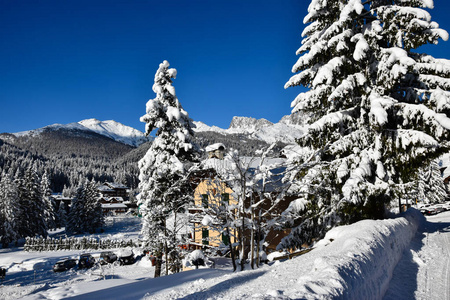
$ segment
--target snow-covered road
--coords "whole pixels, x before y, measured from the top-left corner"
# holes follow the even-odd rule
[[[393,277],[388,290],[383,300],[399,300],[406,299],[433,300],[450,299],[450,211],[433,216],[427,217],[427,221],[419,230],[411,243],[411,247],[405,251],[401,260],[394,271]]]

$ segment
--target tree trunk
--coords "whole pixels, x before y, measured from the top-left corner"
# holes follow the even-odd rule
[[[161,276],[161,272],[162,258],[162,252],[158,252],[156,256],[155,269],[154,277],[156,278]]]
[[[255,228],[254,223],[255,219],[254,218],[254,214],[253,207],[251,207],[251,240],[250,244],[251,250],[251,268],[254,269],[255,253],[255,238],[254,240],[255,232]]]
[[[244,208],[243,207],[241,212],[242,216],[242,222],[240,230],[240,242],[241,246],[240,257],[240,263],[241,271],[243,271],[245,267],[244,268],[245,260],[245,238],[244,234],[245,222]]]
[[[228,235],[229,239],[229,244],[230,252],[233,268],[233,272],[235,272],[237,267],[236,266],[234,251],[233,247],[233,243],[231,242],[231,238],[230,234],[229,227],[226,227],[226,231]]]

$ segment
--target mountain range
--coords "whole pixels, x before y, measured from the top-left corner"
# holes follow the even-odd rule
[[[242,138],[253,140],[261,141],[269,144],[279,142],[285,144],[291,144],[305,132],[305,127],[296,115],[290,115],[284,117],[277,123],[273,123],[265,119],[257,119],[249,117],[233,117],[228,129],[223,129],[216,126],[209,126],[201,122],[193,121],[196,126],[193,130],[197,133],[216,133],[227,136],[238,135]],[[143,132],[131,127],[122,124],[113,120],[102,121],[92,118],[73,123],[65,124],[55,124],[32,130],[12,133],[16,137],[34,137],[38,136],[44,132],[52,131],[81,132],[93,132],[121,143],[135,147],[152,140],[152,137],[146,137]]]
[[[122,124],[113,120],[102,121],[92,118],[73,123],[65,124],[55,124],[32,130],[15,133],[11,133],[16,137],[29,136],[36,136],[45,131],[54,131],[63,130],[71,132],[81,131],[82,132],[93,132],[124,144],[136,147],[150,140],[140,131],[131,127]]]

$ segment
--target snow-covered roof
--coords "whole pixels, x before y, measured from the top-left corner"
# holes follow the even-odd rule
[[[52,194],[52,197],[56,200],[63,200],[68,201],[73,199],[70,197],[66,197],[60,194]]]
[[[100,185],[97,189],[101,192],[114,192],[115,189],[128,189],[128,187],[122,184],[117,183],[105,182],[104,184]]]
[[[100,192],[114,192],[114,190],[108,186],[106,185],[102,185],[97,188]]]
[[[105,204],[101,204],[102,209],[114,209],[123,208],[127,208],[127,206],[125,204],[121,203],[107,203]]]
[[[111,182],[106,182],[105,184],[114,189],[127,189],[128,187],[122,184]]]
[[[210,152],[218,150],[225,150],[226,148],[223,143],[216,143],[211,145],[210,145],[205,148],[206,152]]]

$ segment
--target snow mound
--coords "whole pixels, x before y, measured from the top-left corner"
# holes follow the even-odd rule
[[[420,212],[415,209],[411,209],[401,217],[382,221],[368,220],[361,221],[351,225],[338,227],[333,229],[327,233],[324,239],[317,243],[314,251],[316,255],[312,265],[312,269],[305,276],[299,277],[297,283],[299,287],[294,298],[316,298],[325,299],[330,298],[353,299],[381,299],[387,290],[394,270],[404,251],[407,248],[424,218]]]

